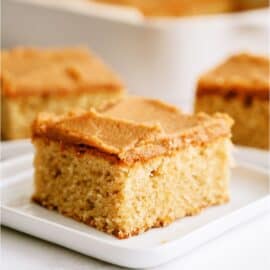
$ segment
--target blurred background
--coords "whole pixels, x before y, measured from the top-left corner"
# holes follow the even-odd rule
[[[161,98],[182,107],[187,110],[191,110],[196,82],[199,75],[232,53],[243,51],[261,54],[269,54],[269,9],[265,7],[268,1],[257,0],[235,1],[209,1],[204,0],[186,1],[139,1],[119,1],[60,0],[56,1],[48,0],[3,0],[2,5],[2,47],[7,48],[18,46],[51,46],[86,45],[99,55],[121,75],[130,92],[134,94]],[[174,12],[161,5],[162,2],[173,2]],[[205,6],[200,2],[211,3]],[[220,4],[213,6],[213,2]],[[228,4],[234,3],[233,7]]]

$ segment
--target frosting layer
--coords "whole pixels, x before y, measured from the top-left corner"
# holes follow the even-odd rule
[[[269,99],[270,87],[270,71],[269,67],[270,63],[269,59],[265,57],[246,54],[245,53],[233,56],[223,63],[214,69],[203,75],[198,82],[197,95],[212,94],[234,94],[256,96],[263,99]]]
[[[85,48],[70,48],[48,49],[22,48],[16,48],[11,50],[3,51],[1,53],[2,70],[0,75],[2,86],[4,96],[47,95],[62,95],[70,93],[76,93],[88,91],[122,91],[122,84],[116,75],[98,58],[91,53]]]
[[[43,114],[38,117],[33,125],[33,139],[40,137],[59,141],[65,144],[95,148],[101,152],[116,156],[117,158],[125,163],[131,163],[140,160],[145,160],[159,155],[170,154],[174,151],[192,145],[201,145],[212,141],[220,137],[230,136],[233,122],[226,114],[218,114],[211,116],[201,113],[197,115],[190,115],[184,114],[176,108],[159,101],[140,98],[127,98],[100,110],[99,112],[92,110],[89,112],[82,112],[59,117]]]

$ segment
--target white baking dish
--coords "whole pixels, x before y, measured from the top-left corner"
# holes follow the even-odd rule
[[[136,9],[115,8],[105,5],[98,5],[81,0],[4,0],[2,4],[3,24],[3,30],[2,39],[4,48],[19,45],[37,45],[42,46],[53,45],[86,44],[99,54],[121,74],[131,92],[136,94],[159,97],[180,105],[187,102],[191,108],[196,79],[200,73],[214,64],[230,53],[243,50],[261,53],[267,53],[268,47],[268,9],[235,14],[173,19],[145,19]]]

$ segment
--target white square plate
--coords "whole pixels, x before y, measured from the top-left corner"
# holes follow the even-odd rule
[[[12,228],[60,245],[87,255],[121,266],[136,268],[152,267],[166,262],[176,257],[181,256],[230,229],[270,209],[269,176],[266,171],[243,165],[239,165],[232,169],[231,188],[231,201],[226,205],[209,208],[199,215],[182,219],[177,221],[165,228],[153,229],[141,235],[124,240],[120,240],[80,223],[34,204],[30,200],[34,183],[32,179],[33,170],[31,165],[32,161],[32,154],[1,163],[2,171],[1,187],[2,197],[2,224]]]

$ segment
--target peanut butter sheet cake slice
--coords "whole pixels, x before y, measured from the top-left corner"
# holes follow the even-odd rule
[[[33,200],[41,205],[50,209],[54,209],[63,214],[122,239],[141,233],[151,228],[163,226],[185,216],[197,214],[203,209],[209,206],[225,203],[229,200],[229,183],[230,141],[232,120],[226,115],[220,114],[209,116],[205,114],[191,115],[184,114],[174,107],[156,100],[132,97],[123,99],[99,110],[58,117],[51,115],[44,115],[37,118],[33,126],[32,139],[36,149],[35,160],[35,191],[33,195]]]

